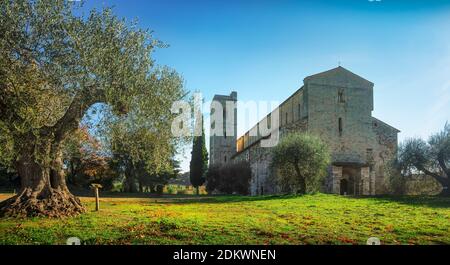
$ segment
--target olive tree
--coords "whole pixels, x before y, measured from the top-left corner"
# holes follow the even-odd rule
[[[450,196],[450,124],[447,123],[442,131],[431,136],[428,141],[418,138],[411,138],[404,141],[399,147],[398,161],[397,159],[396,164],[403,177],[408,177],[418,173],[424,174],[433,178],[442,186],[441,196]]]
[[[74,13],[77,4],[71,1],[55,0],[6,0],[0,3],[0,163],[16,169],[21,181],[21,188],[17,195],[0,203],[0,214],[5,216],[29,216],[42,215],[55,217],[73,215],[83,212],[84,208],[78,199],[69,192],[64,176],[61,146],[64,140],[77,129],[85,113],[95,104],[102,103],[116,116],[125,115],[132,110],[137,117],[135,126],[143,125],[159,134],[167,128],[168,103],[183,95],[182,80],[176,72],[165,67],[157,67],[151,57],[152,50],[163,45],[152,37],[151,32],[139,29],[135,23],[130,23],[115,16],[108,7],[100,11],[92,11],[86,16],[78,16]]]
[[[278,182],[284,191],[294,192],[303,194],[309,191],[317,191],[322,181],[326,174],[326,170],[330,160],[330,155],[327,147],[318,137],[307,134],[299,133],[291,133],[282,138],[278,144],[272,149],[272,166],[276,172]]]

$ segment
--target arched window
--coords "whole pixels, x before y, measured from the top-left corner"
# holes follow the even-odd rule
[[[338,102],[341,103],[345,103],[344,94],[343,90],[339,90],[341,91],[338,91]]]

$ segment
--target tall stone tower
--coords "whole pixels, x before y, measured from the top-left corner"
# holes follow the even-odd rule
[[[224,164],[230,161],[232,156],[236,153],[237,125],[237,92],[233,91],[230,95],[214,95],[210,108],[211,117],[210,118],[210,165],[217,164]]]

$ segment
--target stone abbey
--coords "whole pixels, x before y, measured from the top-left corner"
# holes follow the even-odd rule
[[[218,135],[214,132],[210,134],[210,164],[221,164],[244,160],[249,162],[252,170],[251,189],[251,195],[270,194],[279,192],[271,177],[274,173],[270,167],[271,159],[271,148],[261,146],[261,142],[270,135],[262,134],[259,129],[259,123],[265,122],[272,132],[278,131],[280,139],[289,132],[306,132],[320,137],[328,145],[331,155],[331,163],[328,168],[328,175],[322,188],[323,192],[339,194],[366,195],[382,194],[386,192],[384,179],[386,163],[396,155],[397,147],[397,136],[399,130],[372,116],[373,106],[373,83],[353,73],[342,67],[338,67],[321,73],[306,77],[303,86],[299,89],[251,129],[237,139],[237,106],[226,102],[237,102],[237,93],[233,92],[229,95],[215,95],[213,102],[221,104],[224,115],[233,115],[232,123],[223,118],[223,127],[224,134]],[[275,114],[278,118],[278,124],[270,128],[271,119]],[[214,114],[215,108],[212,103],[210,112]],[[235,132],[227,137],[226,132]],[[212,123],[210,129],[217,125]]]

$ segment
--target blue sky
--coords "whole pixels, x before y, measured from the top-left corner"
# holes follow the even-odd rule
[[[85,9],[113,6],[117,15],[131,19],[137,18],[141,27],[154,30],[154,36],[171,46],[155,52],[156,63],[175,68],[184,77],[187,90],[201,90],[206,100],[210,100],[214,94],[229,94],[231,90],[237,91],[239,100],[260,100],[281,102],[301,86],[304,77],[336,67],[340,61],[342,66],[375,83],[374,94],[374,116],[401,130],[400,140],[414,136],[427,137],[432,133],[442,129],[446,121],[450,121],[450,1],[438,0],[409,1],[393,0],[291,1],[237,0],[219,1],[181,0],[151,0],[103,1],[85,0]],[[189,155],[182,162],[183,170],[188,169]],[[239,128],[241,134],[247,128]]]

